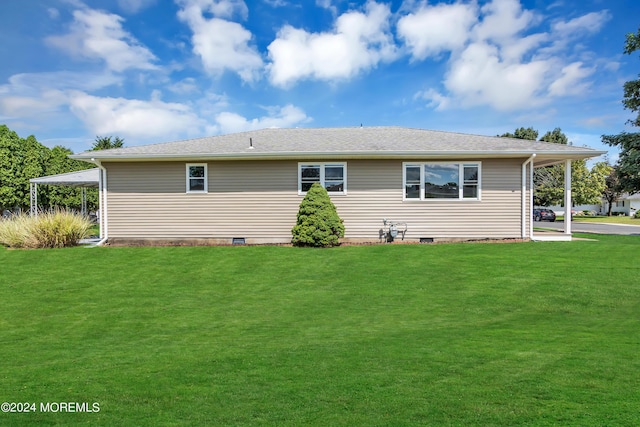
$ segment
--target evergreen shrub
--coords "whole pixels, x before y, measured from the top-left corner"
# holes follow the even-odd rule
[[[339,238],[344,237],[344,228],[343,221],[339,216],[335,206],[331,200],[325,188],[318,183],[314,183],[308,191],[301,203],[299,209],[297,216],[297,222],[292,231],[292,244],[295,246],[329,247],[340,245]]]

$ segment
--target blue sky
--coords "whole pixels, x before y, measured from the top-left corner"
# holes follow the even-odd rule
[[[263,0],[14,0],[0,2],[3,23],[0,32],[0,121],[24,137],[32,134],[47,146],[63,145],[77,152],[86,150],[97,136],[121,136],[129,146],[272,127],[399,126],[491,135],[531,126],[543,133],[560,126],[574,144],[609,150],[615,162],[615,150],[600,144],[600,135],[629,130],[624,124],[632,115],[622,108],[622,84],[640,73],[639,56],[622,55],[625,34],[639,30],[640,3],[636,0],[556,0],[425,1]]]

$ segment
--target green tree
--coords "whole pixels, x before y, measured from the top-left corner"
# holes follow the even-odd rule
[[[561,144],[566,145],[569,143],[567,136],[562,132],[560,128],[556,128],[552,131],[548,131],[540,140],[541,141]]]
[[[343,222],[338,213],[325,188],[320,183],[314,183],[308,191],[300,205],[296,224],[292,230],[292,243],[296,246],[331,247],[339,245],[339,238],[344,236],[344,227]]]
[[[22,208],[25,190],[24,186],[24,176],[22,172],[24,159],[21,139],[16,132],[12,131],[5,125],[0,125],[0,212],[6,209],[11,210]]]
[[[536,140],[538,136],[538,131],[533,129],[532,127],[526,128],[523,127],[516,129],[514,133],[510,133],[508,132],[498,136],[503,137],[530,140]]]
[[[90,164],[68,158],[72,151],[64,147],[57,146],[51,149],[39,143],[34,136],[30,136],[25,139],[19,137],[17,133],[11,130],[5,125],[0,125],[0,211],[6,209],[13,210],[28,210],[30,206],[30,179],[45,176],[81,170],[91,168]],[[38,203],[40,208],[48,209],[54,207],[81,209],[81,189],[58,186],[39,185],[38,190]],[[88,207],[92,210],[96,210],[97,200],[97,191],[90,189],[87,193]]]
[[[623,132],[617,135],[602,135],[602,141],[606,144],[620,148],[620,154],[616,169],[618,174],[621,188],[625,191],[632,193],[640,192],[640,133],[631,133]]]
[[[612,211],[613,203],[617,201],[620,196],[625,192],[620,182],[620,179],[617,168],[609,166],[610,170],[609,174],[606,178],[605,182],[607,186],[603,192],[603,198],[607,201],[608,207],[607,215],[610,216],[612,215]]]
[[[584,160],[572,161],[572,198],[575,204],[593,204],[598,203],[605,188],[605,177],[609,174],[598,163],[590,172]],[[534,169],[534,205],[539,206],[560,205],[564,204],[564,185],[565,165],[553,165]],[[567,137],[560,128],[556,128],[552,131],[548,131],[541,137],[540,141],[567,145],[569,142]],[[539,132],[530,127],[528,128],[520,127],[513,133],[506,133],[499,136],[531,140],[536,139]]]
[[[53,185],[40,185],[38,191],[39,207],[47,209],[57,207],[68,209],[80,210],[82,203],[82,189],[73,187]],[[83,170],[94,167],[94,166],[88,163],[69,158],[68,156],[73,153],[70,149],[60,146],[55,146],[50,152],[50,157],[44,175],[52,175]],[[98,202],[97,189],[87,189],[87,208],[91,211],[97,209]]]
[[[629,123],[637,127],[640,126],[640,79],[627,81],[624,85],[623,106],[628,110],[638,114],[635,119],[629,120]],[[627,34],[624,49],[624,53],[630,55],[640,49],[640,28],[637,34],[631,33]]]
[[[620,134],[614,135],[602,135],[602,141],[608,145],[620,148],[620,156],[616,168],[617,179],[621,190],[633,193],[640,192],[640,133],[635,133],[621,132]],[[637,114],[636,118],[628,121],[632,126],[640,127],[640,79],[628,81],[624,85],[624,93],[622,101],[625,109]],[[624,49],[624,53],[630,55],[640,49],[640,28],[637,34],[631,33],[627,34]]]
[[[93,145],[92,146],[91,151],[104,150],[108,149],[121,148],[124,146],[124,140],[117,136],[112,140],[112,136],[105,137],[97,136]]]

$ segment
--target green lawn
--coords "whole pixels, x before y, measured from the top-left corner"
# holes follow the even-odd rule
[[[0,402],[98,402],[99,413],[0,413],[0,425],[93,425],[124,426],[226,425],[419,426],[426,425],[477,426],[551,425],[637,426],[640,422],[640,264],[634,261],[640,249],[639,237],[596,236],[598,241],[528,243],[358,246],[319,250],[282,247],[81,248],[25,251],[0,249]]]
[[[640,219],[632,217],[626,216],[610,216],[612,217],[604,216],[592,217],[578,216],[574,216],[572,221],[579,222],[594,222],[614,224],[640,225]]]

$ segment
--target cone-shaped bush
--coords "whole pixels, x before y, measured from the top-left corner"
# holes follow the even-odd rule
[[[344,227],[343,222],[339,215],[326,190],[321,184],[315,183],[308,191],[301,203],[297,217],[297,223],[292,230],[292,243],[296,246],[329,247],[339,245],[339,238],[344,236]]]

